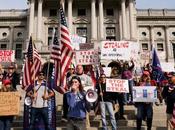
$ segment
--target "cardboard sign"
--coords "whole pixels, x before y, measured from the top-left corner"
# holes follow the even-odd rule
[[[20,109],[20,93],[18,92],[0,92],[0,116],[15,115],[19,115]]]
[[[0,50],[0,62],[14,62],[15,60],[15,51],[13,50]]]
[[[156,86],[133,86],[133,102],[156,102],[157,100],[157,91]]]
[[[78,64],[85,65],[89,65],[98,64],[99,62],[99,60],[98,51],[94,50],[85,50],[83,51],[76,51],[76,63]]]
[[[94,43],[81,43],[79,44],[80,50],[87,50],[95,48],[94,47]]]
[[[113,78],[109,79],[106,79],[106,91],[109,92],[116,92],[129,93],[129,91],[128,80],[116,79],[111,79]]]

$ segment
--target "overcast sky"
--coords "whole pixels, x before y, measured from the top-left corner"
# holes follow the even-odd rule
[[[136,0],[136,7],[140,9],[152,8],[159,9],[164,8],[175,9],[175,0]],[[27,7],[27,0],[0,0],[0,9],[26,9]]]

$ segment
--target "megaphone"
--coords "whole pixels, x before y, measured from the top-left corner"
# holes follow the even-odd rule
[[[32,100],[31,97],[25,97],[24,103],[26,104],[24,105],[30,106],[32,104]]]
[[[86,94],[86,100],[91,103],[95,102],[97,100],[98,96],[97,92],[93,91],[95,90],[89,89]]]

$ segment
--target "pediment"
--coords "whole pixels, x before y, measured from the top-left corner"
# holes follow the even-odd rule
[[[58,20],[54,19],[48,19],[44,22],[48,24],[53,24],[58,23]]]
[[[116,20],[112,19],[106,19],[105,18],[104,23],[109,23],[107,24],[111,23],[109,24],[116,23]]]
[[[90,23],[88,19],[84,18],[77,18],[74,22],[76,25],[77,23],[82,24],[82,23],[86,24]]]

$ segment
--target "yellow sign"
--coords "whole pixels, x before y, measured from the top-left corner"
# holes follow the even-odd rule
[[[0,116],[15,115],[19,115],[20,109],[20,93],[18,92],[0,92]]]

